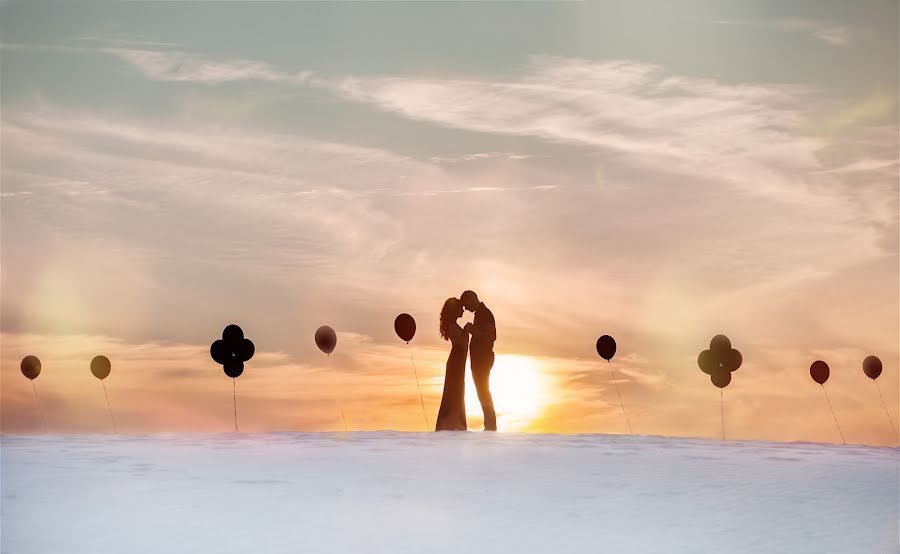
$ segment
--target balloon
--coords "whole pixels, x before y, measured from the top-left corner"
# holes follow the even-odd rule
[[[223,365],[223,369],[226,375],[231,378],[235,378],[239,377],[242,373],[244,369],[244,363],[236,360],[232,360]]]
[[[698,357],[698,365],[703,372],[709,375],[711,375],[720,369],[720,365],[715,359],[711,350],[703,350]]]
[[[615,355],[617,346],[615,341],[610,335],[603,335],[597,340],[596,349],[601,358],[610,361],[613,357]]]
[[[223,329],[222,338],[228,345],[233,352],[235,349],[244,338],[243,330],[237,324],[230,324]]]
[[[882,363],[880,359],[874,355],[870,355],[863,360],[863,371],[868,377],[874,380],[878,378],[881,374],[883,369]]]
[[[91,373],[97,378],[101,380],[105,379],[111,373],[111,365],[110,361],[107,357],[100,355],[93,357],[90,365]]]
[[[721,389],[727,387],[731,381],[731,373],[728,371],[715,371],[711,376],[711,382],[717,387]]]
[[[328,354],[332,353],[336,345],[337,339],[335,331],[330,326],[322,326],[315,332],[315,341],[317,345],[324,353]]]
[[[742,356],[739,350],[732,348],[725,356],[722,361],[722,366],[730,372],[736,371],[742,364]]]
[[[223,365],[233,358],[233,354],[224,340],[217,340],[212,343],[210,350],[211,356],[216,363]]]
[[[245,362],[250,360],[253,356],[255,352],[255,344],[250,340],[245,338],[240,341],[237,347],[234,351],[235,358],[240,361]]]
[[[395,318],[394,325],[395,332],[400,338],[408,343],[414,337],[416,330],[416,323],[413,317],[406,313],[401,313]]]
[[[31,380],[37,379],[41,371],[41,362],[36,356],[28,355],[21,362],[21,371],[25,377]]]
[[[823,386],[830,376],[830,369],[827,363],[817,359],[810,367],[810,375],[814,381]]]
[[[719,335],[714,336],[710,343],[710,349],[714,354],[718,360],[722,361],[730,350],[732,349],[731,343],[727,336],[719,334]]]

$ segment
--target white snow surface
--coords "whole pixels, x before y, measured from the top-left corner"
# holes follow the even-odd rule
[[[192,434],[137,436],[3,436],[0,440],[0,551],[11,554],[50,553],[465,553],[736,552],[885,553],[898,551],[898,449],[797,443],[737,442],[634,436],[376,432],[343,434]]]

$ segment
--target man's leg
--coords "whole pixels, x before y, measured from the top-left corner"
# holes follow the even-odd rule
[[[487,431],[496,431],[497,429],[495,409],[489,387],[489,381],[490,373],[494,360],[493,353],[485,359],[471,358],[472,375],[478,397],[481,404],[484,415],[484,429]]]

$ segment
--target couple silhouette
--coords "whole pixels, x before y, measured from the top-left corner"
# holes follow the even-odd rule
[[[490,372],[494,363],[493,345],[496,340],[496,327],[493,314],[472,290],[467,290],[458,298],[452,297],[446,300],[440,314],[440,333],[443,338],[451,343],[451,350],[447,361],[442,399],[436,423],[436,431],[467,431],[465,400],[465,376],[466,360],[469,356],[473,380],[484,415],[484,431],[496,431],[496,416],[489,387]],[[474,313],[474,320],[461,328],[458,321],[466,310]]]

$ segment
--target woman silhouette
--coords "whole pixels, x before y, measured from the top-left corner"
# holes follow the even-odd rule
[[[463,305],[458,298],[449,298],[445,302],[440,315],[440,333],[443,338],[451,342],[451,350],[446,365],[445,379],[442,399],[436,423],[436,431],[449,430],[456,430],[463,431],[467,430],[465,407],[465,369],[468,351],[469,334],[460,327],[457,321],[463,314]]]

